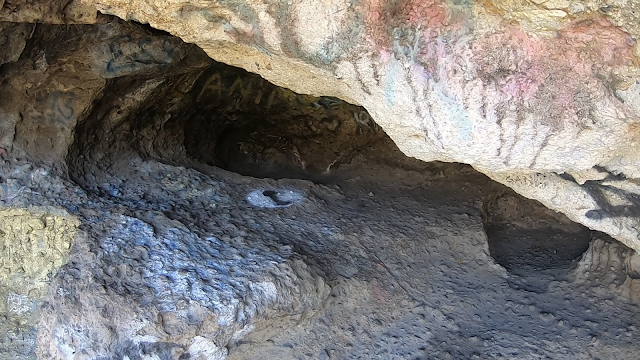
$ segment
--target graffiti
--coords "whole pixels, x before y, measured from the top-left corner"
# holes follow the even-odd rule
[[[106,77],[118,77],[136,72],[148,70],[159,66],[171,64],[175,56],[175,48],[169,39],[159,40],[155,40],[151,38],[146,38],[135,41],[128,35],[119,37],[108,45],[108,50],[111,57],[106,66]]]
[[[31,311],[34,307],[33,301],[32,301],[25,295],[18,294],[14,293],[9,293],[7,297],[7,303],[9,312],[17,313],[18,314],[22,314]]]
[[[208,92],[213,92],[218,99],[222,97],[222,93],[223,89],[222,79],[220,73],[216,73],[208,79],[202,88],[197,98],[197,102],[202,101],[203,96]]]
[[[278,87],[256,75],[243,73],[242,71],[224,71],[215,66],[208,70],[198,81],[198,85],[194,86],[195,100],[199,105],[209,107],[229,106],[237,109],[256,110],[269,112],[279,105],[285,105],[289,108],[296,109],[311,107],[328,113],[341,107],[349,105],[342,100],[332,97],[316,97],[298,94],[290,90]],[[366,111],[360,111],[361,108],[353,107],[355,111],[353,115],[359,127],[372,129],[377,132],[378,127]]]
[[[198,94],[196,101],[201,102],[205,100],[210,103],[217,104],[223,99],[223,95],[230,99],[236,99],[236,105],[252,103],[256,105],[265,104],[265,110],[269,111],[272,107],[276,98],[280,91],[280,89],[274,86],[269,86],[261,79],[245,79],[238,75],[234,77],[227,76],[223,77],[220,72],[216,72],[208,77]],[[266,103],[264,102],[265,98],[265,92],[267,92]]]
[[[367,112],[363,110],[364,111],[357,112],[353,112],[353,115],[356,122],[359,126],[368,128],[375,132],[376,131],[378,131],[378,126],[375,122]]]
[[[313,101],[313,105],[317,108],[323,108],[327,110],[336,107],[346,104],[345,102],[339,99],[331,97],[321,97],[321,98],[314,102]]]
[[[270,94],[267,102],[266,109],[267,111],[270,110],[273,104],[275,98],[278,92],[278,88],[275,88]]]
[[[72,105],[75,98],[74,94],[70,92],[65,92],[57,91],[49,94],[48,95],[44,102],[45,109],[44,113],[48,118],[50,123],[58,125],[66,125],[72,122],[75,118],[75,111]]]
[[[234,94],[239,91],[241,101],[245,100],[249,100],[251,93],[252,84],[250,81],[245,87],[245,84],[241,78],[237,77],[235,81],[234,81],[229,89],[228,94]],[[262,96],[262,92],[263,91],[259,90],[257,95],[255,98],[255,103],[258,105]]]

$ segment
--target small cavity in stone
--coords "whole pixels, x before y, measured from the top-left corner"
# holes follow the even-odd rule
[[[299,203],[304,199],[303,195],[295,191],[291,190],[261,189],[260,190],[256,190],[249,193],[246,198],[251,205],[264,208],[279,208],[288,207]]]

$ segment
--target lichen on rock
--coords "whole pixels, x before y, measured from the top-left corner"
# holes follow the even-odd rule
[[[22,352],[30,353],[35,350],[35,329],[38,321],[39,309],[48,293],[53,278],[67,261],[79,223],[78,219],[69,215],[66,211],[53,208],[1,208],[0,213],[0,248],[2,256],[0,258],[0,316],[3,320],[0,326],[0,336],[5,340],[0,348],[0,356],[18,356]],[[6,343],[18,343],[7,346]]]
[[[11,292],[37,299],[46,295],[49,282],[55,271],[65,264],[79,223],[77,219],[54,209],[9,209],[0,210],[1,246],[4,252],[0,269],[0,283],[3,289],[3,293]]]

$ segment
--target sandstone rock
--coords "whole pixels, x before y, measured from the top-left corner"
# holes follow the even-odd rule
[[[76,0],[31,1],[27,0],[3,0],[0,4],[0,21],[32,23],[68,24],[72,23],[81,24],[92,24],[96,22],[96,17],[97,13],[91,4],[84,4],[80,1]]]
[[[599,238],[595,238],[591,243],[588,251],[584,254],[573,275],[577,283],[585,283],[597,278],[598,281],[609,285],[605,287],[593,287],[602,297],[610,297],[614,296],[631,303],[640,304],[640,272],[637,270],[640,269],[640,256],[637,252],[624,247],[617,243],[609,241]]]

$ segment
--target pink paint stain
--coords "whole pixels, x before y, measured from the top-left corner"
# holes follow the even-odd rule
[[[525,33],[515,26],[506,26],[500,32],[475,40],[472,46],[473,62],[486,81],[495,81],[507,101],[535,107],[539,104],[551,109],[552,113],[567,118],[574,118],[579,106],[574,99],[579,94],[593,98],[605,96],[604,87],[595,80],[599,73],[611,71],[615,66],[623,66],[634,60],[634,44],[629,35],[601,18],[569,24],[558,32],[556,37],[542,39]],[[542,104],[548,101],[552,104]]]
[[[418,86],[425,88],[428,84],[428,81],[431,77],[429,73],[425,69],[422,65],[418,64],[413,64],[411,67],[411,74],[413,79],[417,82]]]
[[[373,293],[378,301],[382,303],[385,303],[387,300],[387,296],[386,292],[377,285],[374,285],[372,291],[373,289]]]
[[[464,91],[460,84],[462,71],[469,65],[485,84],[494,83],[500,91],[502,101],[532,109],[549,109],[549,116],[560,116],[566,120],[576,119],[581,105],[576,101],[576,97],[596,99],[608,96],[607,85],[598,80],[601,74],[607,74],[617,67],[639,63],[635,53],[635,42],[629,34],[602,18],[569,22],[552,37],[541,37],[523,31],[519,26],[505,22],[501,29],[495,33],[474,38],[468,44],[455,34],[462,34],[468,30],[458,31],[473,21],[466,13],[452,13],[444,1],[430,0],[387,1],[383,0],[363,0],[361,10],[363,14],[367,38],[385,64],[394,56],[394,33],[406,34],[412,31],[421,33],[420,41],[417,45],[407,44],[417,51],[416,62],[411,68],[411,76],[425,86],[430,78],[447,85],[453,92]]]
[[[387,50],[381,49],[379,52],[380,59],[385,63],[387,63],[391,58],[391,53]]]
[[[540,84],[535,78],[530,77],[525,74],[521,74],[517,75],[513,75],[508,77],[498,84],[502,92],[508,95],[510,99],[516,99],[521,98],[525,101],[530,101],[537,92]]]
[[[629,61],[635,61],[635,42],[632,37],[621,29],[612,25],[609,21],[603,18],[597,18],[595,19],[571,23],[558,33],[556,45],[560,47],[565,51],[575,52],[574,57],[578,57],[583,61],[589,61],[595,64],[599,64],[613,67],[627,65]]]
[[[439,1],[422,1],[419,0],[415,1],[406,2],[404,11],[407,12],[407,16],[408,24],[414,28],[427,29],[424,31],[443,29],[447,24],[449,19],[447,8]]]
[[[386,49],[390,49],[393,42],[393,35],[394,29],[403,29],[406,31],[417,31],[421,33],[423,38],[431,38],[442,32],[449,23],[449,13],[443,1],[428,0],[389,1],[381,0],[364,0],[360,8],[364,15],[364,20],[367,36],[373,44],[380,48]]]

